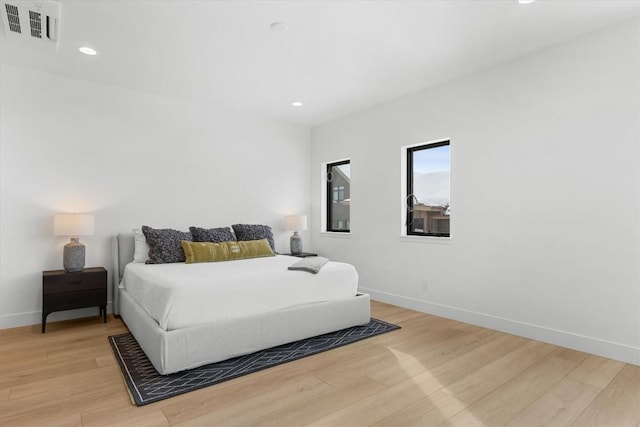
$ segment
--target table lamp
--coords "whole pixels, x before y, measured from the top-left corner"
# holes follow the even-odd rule
[[[59,214],[54,216],[54,235],[59,236],[70,236],[70,242],[64,246],[63,257],[63,263],[64,269],[68,272],[75,272],[84,270],[85,260],[85,245],[80,242],[78,236],[94,235],[94,215],[70,214]]]
[[[307,215],[291,215],[285,217],[285,225],[288,230],[294,230],[293,234],[290,238],[290,251],[292,255],[298,255],[302,253],[302,248],[303,248],[301,236],[298,233],[298,231],[307,229]]]

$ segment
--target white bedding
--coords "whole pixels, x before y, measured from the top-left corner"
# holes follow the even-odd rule
[[[328,262],[317,275],[299,271],[291,271],[287,268],[300,259],[294,257],[279,255],[274,257],[259,258],[222,262],[187,264],[182,263],[153,265],[130,263],[126,266],[121,284],[138,304],[165,330],[172,330],[215,321],[228,320],[279,310],[297,305],[341,299],[354,296],[357,292],[358,275],[353,265],[336,262]]]

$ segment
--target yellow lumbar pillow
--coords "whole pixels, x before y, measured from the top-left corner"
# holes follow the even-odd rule
[[[266,238],[261,240],[239,241],[229,241],[216,243],[210,242],[202,242],[180,241],[184,251],[187,263],[216,262],[250,258],[275,256]]]

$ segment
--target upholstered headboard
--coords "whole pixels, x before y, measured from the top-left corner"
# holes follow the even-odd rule
[[[134,255],[135,242],[133,233],[122,233],[112,238],[112,273],[112,292],[113,312],[116,316],[120,314],[119,309],[120,298],[119,285],[122,279],[124,273],[124,269],[127,264],[133,261]]]

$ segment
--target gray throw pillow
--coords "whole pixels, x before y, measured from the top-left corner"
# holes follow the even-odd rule
[[[149,246],[149,260],[146,261],[147,264],[157,264],[185,262],[186,258],[181,244],[181,240],[192,241],[192,236],[190,232],[183,232],[171,229],[155,229],[147,226],[143,226],[142,231]]]
[[[275,244],[273,236],[271,227],[264,225],[236,224],[232,226],[237,240],[240,241],[256,240],[267,239],[274,253],[276,253],[275,248]]]
[[[208,229],[197,227],[191,226],[189,229],[193,237],[193,242],[209,242],[218,243],[228,241],[235,241],[234,235],[229,227],[214,228]]]

